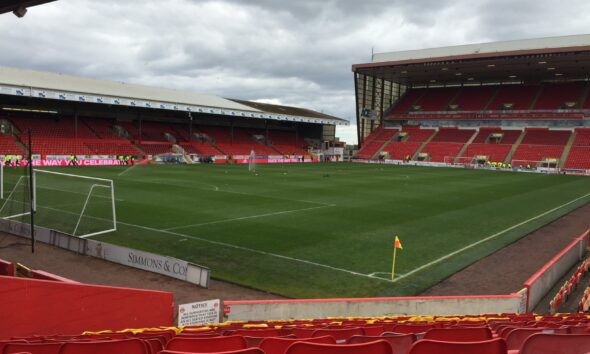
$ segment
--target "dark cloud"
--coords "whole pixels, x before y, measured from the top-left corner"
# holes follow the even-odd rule
[[[19,19],[9,14],[0,16],[0,65],[12,66],[181,89],[236,98],[256,100],[307,107],[345,118],[354,118],[354,100],[351,64],[370,61],[371,47],[377,52],[412,49],[501,40],[583,33],[590,32],[586,14],[590,9],[587,2],[578,0],[560,4],[553,1],[465,0],[364,0],[299,0],[295,1],[249,0],[206,1],[202,0],[125,0],[65,0],[31,8],[26,17]]]

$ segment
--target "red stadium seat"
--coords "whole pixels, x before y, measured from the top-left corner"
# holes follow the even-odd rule
[[[254,337],[275,337],[283,335],[279,329],[271,328],[265,328],[263,329],[240,329],[226,332],[226,334],[231,335],[249,336]]]
[[[215,352],[206,352],[209,354],[265,354],[265,352],[258,348],[248,348],[246,349],[234,350]],[[157,354],[193,354],[196,352],[184,352],[176,351],[164,350]]]
[[[271,337],[263,339],[258,347],[261,349],[267,354],[284,354],[288,347],[294,343],[301,342],[315,343],[330,344],[336,344],[336,340],[330,336],[321,336],[323,337],[308,338],[304,339],[298,338],[287,338]]]
[[[337,342],[344,342],[354,335],[363,335],[364,333],[361,327],[352,327],[350,328],[341,328],[337,329],[331,328],[317,329],[312,333],[312,337],[331,336],[336,339]]]
[[[404,335],[390,336],[354,336],[349,339],[346,343],[353,344],[365,343],[377,340],[384,340],[388,342],[391,346],[394,354],[406,354],[409,350],[415,340],[415,335],[411,334],[402,334]]]
[[[170,351],[193,352],[205,353],[237,350],[246,349],[247,347],[247,341],[241,336],[221,336],[223,337],[195,338],[183,338],[175,337],[168,342],[165,349]]]
[[[505,341],[502,338],[492,339],[493,340],[474,342],[450,342],[430,340],[420,340],[413,344],[408,354],[506,354],[507,350]]]
[[[62,345],[59,351],[59,354],[95,354],[114,353],[137,354],[150,354],[151,352],[147,343],[139,339],[125,339],[121,340],[104,341],[88,342],[67,342]]]
[[[322,344],[302,342],[298,342],[293,344],[287,349],[286,354],[393,354],[390,344],[384,340],[379,340],[377,341],[359,344],[347,344],[343,345],[333,344]]]
[[[435,328],[427,331],[422,339],[463,342],[483,341],[492,339],[492,335],[491,330],[487,327],[465,327],[461,328]]]
[[[435,324],[399,324],[394,327],[392,331],[396,333],[414,334],[427,332],[429,330],[435,328]]]
[[[32,354],[58,354],[63,343],[14,343],[10,344],[6,344],[3,350],[3,354],[11,354],[23,352],[28,352]]]
[[[567,334],[567,328],[561,329],[533,328],[517,328],[509,331],[505,338],[506,340],[508,350],[519,350],[528,337],[538,333],[547,333],[551,334],[560,333]]]
[[[546,334],[541,333],[537,334],[534,334],[527,338],[520,349],[519,354],[559,354],[563,353],[572,354],[586,354],[590,352],[590,334]]]

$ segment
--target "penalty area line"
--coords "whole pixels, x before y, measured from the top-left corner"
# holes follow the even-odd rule
[[[245,220],[265,217],[285,214],[317,209],[330,207],[334,205],[324,205],[326,206],[321,206],[305,208],[289,210],[277,212],[261,214],[234,218],[218,220],[209,222],[192,224],[179,226],[164,229],[162,230],[168,231],[201,226],[211,225],[224,223]]]
[[[282,255],[274,253],[253,249],[228,243],[210,240],[199,237],[181,233],[168,230],[158,229],[140,225],[126,223],[118,221],[117,223],[120,224],[139,228],[150,231],[160,232],[175,236],[192,239],[203,242],[244,251],[286,260],[323,268],[369,279],[391,282],[391,280],[377,277],[372,277],[366,274],[327,265],[310,261]]]
[[[366,274],[327,265],[310,261],[259,250],[254,249],[223,242],[210,240],[199,237],[181,233],[162,229],[158,229],[140,225],[117,221],[117,224],[133,227],[150,231],[163,233],[183,238],[178,242],[185,242],[187,238],[207,243],[248,252],[262,255],[286,260],[305,264],[335,271],[341,272],[360,277],[392,283],[391,280],[373,276]],[[60,211],[69,214],[78,215],[72,212],[55,209],[48,207],[42,207],[46,209]],[[89,216],[90,218],[102,220],[108,220],[103,218]]]
[[[393,283],[412,275],[463,252],[502,235],[517,228],[554,212],[560,209],[590,196],[590,192],[585,195],[558,206],[512,226],[487,237],[462,248],[414,269],[411,271],[394,279]]]

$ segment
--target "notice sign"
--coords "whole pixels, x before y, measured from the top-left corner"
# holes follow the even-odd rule
[[[178,326],[202,325],[214,323],[218,323],[220,316],[220,299],[212,300],[179,305],[178,320]]]

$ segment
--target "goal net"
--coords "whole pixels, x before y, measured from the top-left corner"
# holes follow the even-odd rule
[[[31,206],[35,213],[35,224],[41,226],[79,237],[88,237],[116,231],[116,219],[114,189],[114,185],[112,180],[63,173],[44,170],[34,170],[32,180],[27,176],[20,176],[12,186],[5,188],[5,198],[0,209],[0,217],[26,223],[30,223],[30,214]],[[30,193],[30,182],[33,190],[32,199]]]

